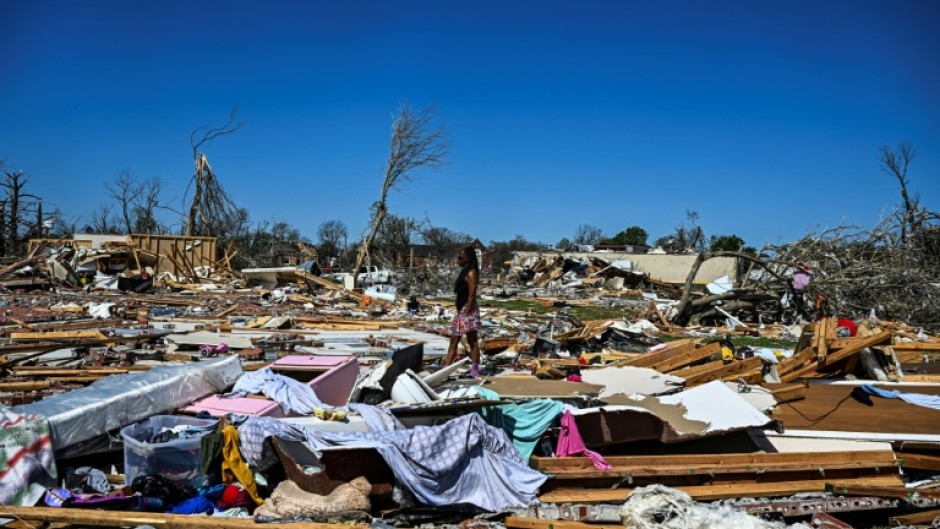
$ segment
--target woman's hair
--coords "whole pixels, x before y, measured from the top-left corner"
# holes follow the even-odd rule
[[[461,250],[463,254],[467,260],[467,265],[476,270],[479,275],[480,268],[475,248],[472,246],[466,246]]]

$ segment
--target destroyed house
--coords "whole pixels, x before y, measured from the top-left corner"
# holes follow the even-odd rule
[[[409,267],[424,266],[435,262],[438,258],[435,247],[431,245],[423,245],[413,244],[409,246],[408,253]]]
[[[272,245],[270,252],[270,262],[271,266],[297,266],[305,262],[317,259],[317,249],[311,245],[302,242],[288,243],[279,242]]]

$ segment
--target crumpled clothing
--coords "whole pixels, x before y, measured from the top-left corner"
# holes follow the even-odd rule
[[[227,485],[220,498],[215,502],[218,508],[226,510],[234,508],[244,508],[251,509],[255,508],[257,504],[248,491],[235,485]]]
[[[583,455],[591,461],[594,468],[601,470],[612,470],[613,467],[598,453],[587,448],[580,434],[574,417],[570,410],[566,410],[562,416],[561,421],[561,429],[555,455],[558,457],[566,457],[579,455]]]
[[[808,270],[801,269],[797,269],[793,274],[792,283],[794,290],[799,291],[805,290],[809,284],[812,278],[812,273]]]
[[[356,510],[369,511],[371,504],[368,495],[371,491],[371,485],[364,477],[360,477],[339,486],[326,496],[310,493],[302,490],[295,482],[288,480],[283,481],[276,487],[268,501],[256,510],[256,515],[277,518],[292,518],[300,516],[330,514],[339,512]]]
[[[235,507],[230,509],[222,510],[218,510],[212,514],[213,517],[228,518],[251,518],[251,515],[247,509],[243,507]]]
[[[278,460],[265,439],[274,436],[285,440],[304,441],[317,453],[329,447],[357,447],[374,448],[382,455],[395,476],[398,487],[425,505],[446,506],[458,503],[470,503],[489,512],[501,512],[509,508],[525,506],[536,500],[535,493],[548,477],[527,466],[505,432],[489,425],[478,414],[468,414],[438,426],[420,426],[410,429],[374,432],[330,432],[306,428],[267,417],[250,417],[239,427],[242,454],[253,467],[263,470]]]
[[[190,498],[197,496],[197,492],[193,487],[176,483],[160,475],[142,475],[134,478],[131,485],[132,491],[146,497],[158,498],[162,500],[168,505],[176,505]]]
[[[223,457],[222,468],[222,479],[225,484],[232,484],[236,479],[256,504],[260,505],[263,501],[259,494],[253,473],[243,459],[239,447],[240,443],[239,432],[234,426],[228,425],[222,430],[223,440],[222,453]]]
[[[557,401],[546,399],[539,399],[519,404],[510,404],[485,407],[481,409],[481,413],[487,423],[503,430],[512,438],[513,445],[517,448],[524,461],[528,461],[540,438],[564,409],[564,405]],[[474,390],[483,400],[500,400],[500,395],[494,391],[478,386]]]
[[[894,399],[898,399],[911,404],[928,408],[940,410],[940,395],[932,395],[917,393],[901,392],[897,390],[891,391],[884,390],[870,385],[862,385],[858,387],[866,393],[883,398]]]
[[[93,495],[75,495],[62,506],[69,508],[99,509],[104,510],[131,510],[137,507],[139,499],[135,496],[115,496]]]
[[[49,488],[43,496],[42,502],[45,506],[52,507],[62,507],[64,503],[65,503],[73,497],[72,492],[66,489],[58,488]]]
[[[81,467],[67,475],[66,482],[71,489],[77,489],[81,492],[108,494],[111,489],[105,473],[100,470],[87,466]]]
[[[211,514],[216,510],[215,505],[204,496],[197,496],[182,503],[174,506],[166,512],[173,514]]]

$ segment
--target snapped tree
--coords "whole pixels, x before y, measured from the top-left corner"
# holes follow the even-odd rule
[[[449,146],[445,129],[436,127],[434,123],[434,113],[431,107],[418,112],[413,111],[407,104],[402,104],[397,115],[393,118],[390,151],[385,170],[379,200],[372,205],[371,226],[368,233],[362,239],[356,259],[354,271],[358,271],[368,255],[371,247],[388,213],[387,201],[390,191],[413,179],[417,170],[423,168],[434,170],[440,169],[446,162]]]
[[[191,178],[187,190],[192,186],[194,193],[185,222],[185,234],[189,236],[208,235],[225,239],[232,227],[238,225],[239,215],[239,207],[224,189],[209,164],[206,155],[199,151],[206,144],[217,137],[234,134],[245,122],[237,119],[237,107],[233,107],[228,121],[220,127],[211,128],[207,125],[192,131],[190,140],[195,168],[194,174]]]

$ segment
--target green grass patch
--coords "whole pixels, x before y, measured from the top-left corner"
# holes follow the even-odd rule
[[[480,300],[479,304],[483,307],[536,314],[551,314],[560,311],[562,307],[546,306],[534,300],[511,299],[503,301],[499,300]],[[624,308],[604,306],[569,306],[568,311],[570,315],[583,321],[588,320],[611,319],[622,319],[625,314]]]
[[[511,311],[525,312],[537,314],[544,314],[557,311],[557,308],[550,306],[547,307],[535,301],[527,300],[512,299],[510,300],[480,300],[478,304],[482,307],[500,309]]]
[[[794,349],[797,344],[797,340],[790,340],[779,338],[740,336],[733,336],[729,338],[733,344],[738,348],[745,346],[756,348],[789,349]]]

